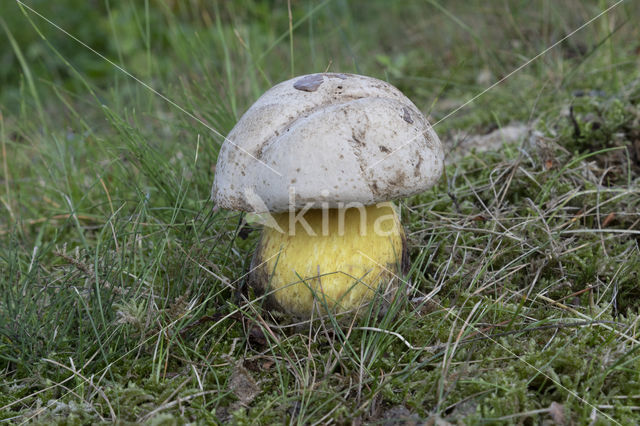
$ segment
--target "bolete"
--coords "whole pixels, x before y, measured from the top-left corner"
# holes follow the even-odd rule
[[[268,215],[252,264],[251,283],[256,289],[267,294],[270,304],[298,317],[309,317],[315,304],[323,312],[329,310],[336,313],[352,310],[371,300],[375,294],[393,290],[398,281],[395,277],[406,263],[406,238],[395,207],[390,200],[423,192],[434,184],[442,173],[444,156],[441,142],[426,119],[416,106],[396,88],[381,80],[353,74],[322,73],[297,77],[278,84],[262,95],[241,118],[222,145],[217,162],[212,194],[216,206],[224,208]]]

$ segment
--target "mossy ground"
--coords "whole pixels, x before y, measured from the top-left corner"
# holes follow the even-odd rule
[[[640,245],[640,34],[636,22],[640,14],[638,2],[583,1],[482,2],[291,1],[291,21],[286,2],[106,2],[84,11],[85,2],[68,0],[65,15],[42,2],[2,3],[0,136],[0,420],[11,422],[84,424],[115,421],[152,423],[396,423],[419,420],[500,424],[636,424],[640,416]],[[529,133],[497,150],[473,153],[451,161],[440,184],[429,192],[400,202],[413,266],[404,279],[411,293],[381,316],[373,309],[347,326],[330,318],[295,324],[285,315],[260,309],[260,301],[240,292],[259,234],[236,213],[212,210],[209,193],[221,139],[241,114],[266,88],[293,75],[327,70],[367,74],[387,80],[405,92],[430,118],[442,139],[487,133],[515,121],[528,125]],[[155,94],[29,10],[36,10],[154,88]],[[511,72],[609,7],[614,8],[510,76]],[[466,106],[467,101],[503,78],[507,78]]]

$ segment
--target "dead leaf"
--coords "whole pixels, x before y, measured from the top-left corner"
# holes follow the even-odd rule
[[[616,216],[614,212],[612,212],[608,214],[602,224],[602,227],[606,227],[614,220]]]
[[[565,425],[565,419],[564,408],[562,404],[556,402],[552,402],[549,408],[549,414],[556,425]]]
[[[301,78],[296,81],[293,86],[295,89],[307,92],[313,92],[317,90],[320,85],[324,82],[323,74],[311,74],[313,75],[308,75]]]
[[[230,389],[242,404],[248,404],[255,399],[255,397],[259,394],[261,390],[260,388],[249,372],[241,363],[235,365],[229,385]]]
[[[260,346],[267,346],[268,342],[267,337],[264,332],[262,328],[256,325],[251,325],[248,333],[249,341]]]

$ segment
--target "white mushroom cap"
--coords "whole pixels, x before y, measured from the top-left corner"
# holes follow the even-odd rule
[[[218,207],[259,213],[264,211],[279,212],[307,207],[314,208],[342,207],[349,203],[373,204],[422,192],[432,186],[442,174],[444,153],[440,140],[416,106],[396,88],[383,81],[361,75],[325,73],[302,76],[278,84],[261,96],[242,117],[229,134],[219,153],[212,192],[213,199]]]

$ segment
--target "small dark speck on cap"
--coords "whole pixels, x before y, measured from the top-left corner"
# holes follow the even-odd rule
[[[309,75],[301,78],[297,80],[294,84],[294,88],[298,90],[309,92],[313,92],[317,90],[319,86],[323,83],[324,80],[322,74],[312,74],[314,75]]]
[[[410,124],[413,124],[414,121],[413,120],[410,113],[409,109],[405,107],[403,107],[403,120]]]

